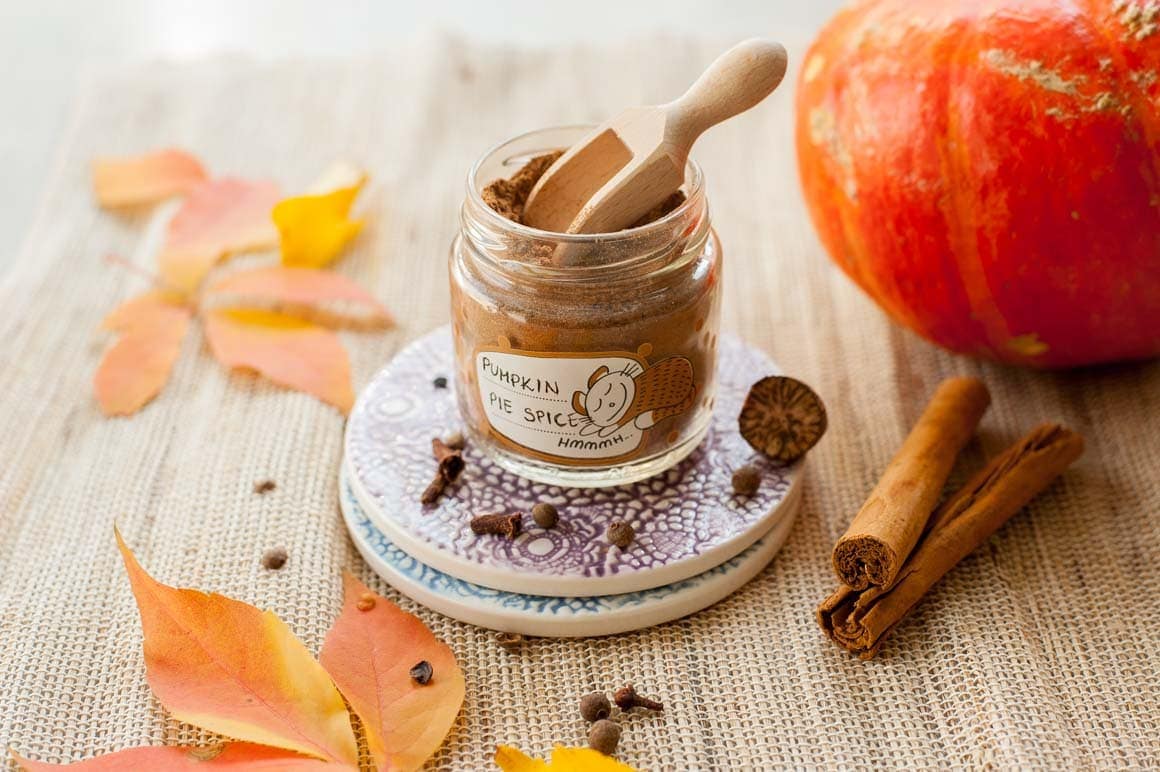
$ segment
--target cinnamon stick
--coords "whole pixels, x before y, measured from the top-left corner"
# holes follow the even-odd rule
[[[990,402],[989,392],[979,379],[968,377],[946,379],[937,389],[923,413],[847,530],[835,545],[832,560],[839,581],[859,591],[871,585],[883,586],[892,584],[921,535],[961,449],[968,442]]]
[[[889,632],[918,602],[927,591],[958,562],[983,542],[1083,453],[1082,436],[1056,424],[1043,424],[991,461],[934,513],[922,539],[894,583],[886,587],[873,587],[860,591],[843,585],[819,606],[817,616],[820,626],[835,642],[864,659],[872,658]]]

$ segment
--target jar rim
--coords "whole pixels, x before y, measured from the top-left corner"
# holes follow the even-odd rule
[[[574,244],[597,243],[605,244],[619,238],[636,239],[668,228],[688,215],[700,202],[704,194],[704,176],[701,168],[690,155],[686,162],[685,200],[670,212],[652,222],[614,232],[598,233],[572,234],[540,229],[520,223],[503,216],[487,205],[482,196],[482,186],[477,184],[479,173],[484,163],[501,151],[504,147],[543,132],[578,129],[587,131],[596,128],[596,124],[566,124],[543,127],[528,131],[501,141],[491,146],[472,164],[466,179],[467,194],[476,211],[480,210],[489,222],[511,233],[531,238],[545,239]]]

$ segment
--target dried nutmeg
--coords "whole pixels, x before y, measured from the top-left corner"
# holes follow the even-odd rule
[[[498,632],[495,637],[496,643],[501,647],[509,651],[517,651],[522,647],[526,637],[518,633],[504,632]]]
[[[546,502],[541,502],[534,505],[531,512],[534,522],[539,526],[546,529],[550,529],[556,526],[558,522],[558,512],[555,506]]]
[[[606,533],[606,537],[610,543],[623,549],[628,547],[631,544],[635,537],[634,529],[629,524],[622,521],[614,521],[609,525]]]
[[[412,667],[409,672],[411,678],[419,685],[427,685],[431,680],[433,676],[433,669],[428,660],[422,660]]]
[[[732,488],[735,494],[746,496],[751,496],[756,493],[759,487],[761,478],[760,473],[754,466],[746,465],[735,470],[732,476]]]
[[[588,737],[589,747],[605,755],[612,755],[616,751],[621,735],[621,727],[616,722],[606,719],[595,721],[590,729]]]
[[[818,442],[827,428],[827,417],[825,407],[816,393],[805,384],[795,379],[784,376],[771,376],[762,379],[752,386],[743,405],[739,418],[740,434],[753,448],[779,462],[788,463],[800,458]]]
[[[582,717],[589,722],[593,722],[608,718],[611,712],[611,704],[605,694],[601,693],[591,693],[584,696],[581,700],[579,706]]]
[[[632,684],[628,684],[615,692],[614,697],[615,704],[623,710],[628,711],[635,707],[640,707],[651,710],[660,711],[664,709],[661,703],[641,696],[637,694]]]
[[[478,535],[500,535],[513,540],[520,534],[522,515],[518,513],[509,514],[495,513],[476,516],[470,522],[470,526],[473,532]]]
[[[422,504],[431,504],[438,500],[447,486],[455,481],[463,470],[465,465],[462,455],[461,450],[450,446],[441,439],[437,437],[431,440],[433,454],[438,464],[435,476],[422,495],[421,500]]]

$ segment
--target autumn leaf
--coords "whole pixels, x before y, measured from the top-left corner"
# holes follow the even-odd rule
[[[307,313],[311,320],[340,324],[348,321],[373,326],[388,326],[394,322],[389,313],[370,293],[346,277],[329,271],[315,269],[277,266],[268,266],[236,272],[223,278],[209,287],[209,293],[216,296],[228,296],[234,305],[242,302],[251,307],[255,301],[263,301],[297,316]],[[351,308],[357,313],[348,317],[329,313],[336,307]]]
[[[178,149],[166,149],[135,157],[95,159],[93,163],[93,185],[95,196],[102,207],[120,207],[150,204],[175,195],[183,194],[207,178],[206,173],[200,162],[190,154]]]
[[[530,757],[514,747],[501,745],[497,749],[494,761],[505,772],[636,772],[633,768],[595,750],[588,748],[572,748],[558,745],[552,750],[550,762]]]
[[[187,292],[194,290],[216,262],[232,253],[270,248],[278,243],[278,234],[270,214],[280,195],[277,185],[271,182],[226,178],[203,182],[195,187],[168,225],[166,238],[159,257],[162,278],[175,289]]]
[[[335,167],[307,194],[285,199],[277,204],[273,211],[273,219],[280,235],[282,262],[288,266],[321,268],[334,261],[346,246],[361,230],[364,221],[349,219],[350,211],[367,178],[364,172],[342,165]]]
[[[176,772],[205,769],[266,770],[273,772],[326,772],[355,769],[354,767],[307,757],[284,750],[250,743],[226,743],[213,746],[158,746],[131,748],[68,764],[60,765],[28,760],[12,753],[16,763],[29,772],[48,772],[61,769],[72,769],[81,772],[122,772],[126,770],[148,770],[152,772]]]
[[[206,336],[214,356],[227,367],[256,371],[277,384],[313,395],[347,413],[353,405],[354,395],[351,384],[349,357],[335,333],[306,321],[275,312],[253,309],[221,309],[207,312],[204,320]]]
[[[161,703],[175,718],[235,739],[264,744],[350,765],[358,763],[355,739],[342,698],[321,666],[281,620],[272,613],[220,595],[165,586],[146,574],[117,531],[116,536],[142,619],[147,682]]]
[[[459,713],[465,694],[465,680],[450,648],[435,637],[422,621],[370,590],[348,572],[344,576],[344,603],[342,611],[326,638],[319,659],[362,721],[370,750],[380,770],[417,770],[439,748]],[[422,660],[430,664],[434,676],[425,686],[414,681],[408,671]]]
[[[102,411],[107,415],[128,415],[136,412],[158,394],[168,380],[190,323],[191,311],[179,294],[163,291],[152,291],[128,300],[108,315],[103,324],[103,328],[119,333],[120,337],[105,353],[94,375],[94,391]]]

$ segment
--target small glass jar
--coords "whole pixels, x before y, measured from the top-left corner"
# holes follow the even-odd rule
[[[619,485],[653,476],[688,456],[706,434],[714,401],[720,308],[721,246],[711,227],[700,168],[690,160],[686,172],[685,203],[654,222],[611,234],[562,235],[532,228],[505,218],[486,205],[480,192],[491,181],[511,175],[533,157],[570,146],[591,129],[581,126],[546,129],[525,134],[490,150],[471,168],[459,232],[450,252],[450,274],[457,399],[471,441],[504,468],[535,481],[568,486],[595,487]]]

